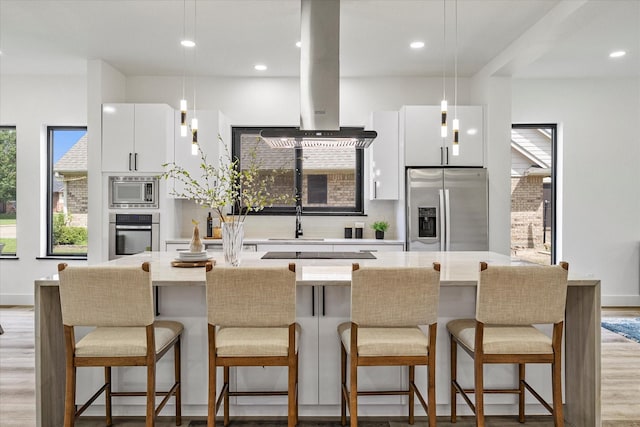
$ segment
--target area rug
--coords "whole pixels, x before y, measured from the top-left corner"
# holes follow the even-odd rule
[[[277,420],[266,420],[262,421],[258,420],[238,420],[234,421],[231,417],[229,427],[283,427],[287,426],[287,419]],[[340,421],[310,421],[300,420],[297,427],[341,427]],[[389,427],[389,422],[385,421],[365,421],[357,423],[363,427]],[[191,421],[188,427],[204,427],[208,423],[203,419],[202,421]],[[221,421],[220,423],[216,425],[222,425]]]
[[[640,317],[638,318],[606,318],[606,320],[601,322],[602,326],[603,327],[609,330],[625,337],[636,342],[640,343]]]

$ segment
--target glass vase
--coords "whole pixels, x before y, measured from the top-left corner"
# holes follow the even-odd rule
[[[225,261],[228,265],[235,266],[240,266],[240,258],[243,246],[244,228],[243,222],[222,222],[222,244]]]

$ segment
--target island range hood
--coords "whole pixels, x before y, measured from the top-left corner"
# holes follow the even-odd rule
[[[260,136],[270,146],[276,148],[319,147],[325,148],[338,147],[367,148],[378,134],[374,131],[367,131],[357,128],[339,128],[339,66],[340,0],[301,0],[301,57],[300,80],[300,129],[284,129],[274,128],[262,130]]]

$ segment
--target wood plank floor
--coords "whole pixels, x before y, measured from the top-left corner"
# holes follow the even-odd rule
[[[0,321],[5,333],[0,336],[0,426],[5,427],[35,427],[34,319],[32,307],[0,307]],[[640,427],[640,345],[619,335],[602,329],[602,427]],[[640,317],[640,307],[631,309],[603,309],[601,317]],[[522,426],[513,417],[488,417],[487,426],[503,427]],[[438,417],[438,427],[470,427],[474,425],[472,418],[461,418],[457,424],[451,424],[446,417]],[[553,426],[553,422],[547,417],[528,417],[526,427],[542,427]],[[144,422],[139,419],[118,419],[113,425],[119,427],[134,427],[143,426]],[[104,419],[84,419],[75,424],[79,427],[104,426]],[[301,427],[329,426],[334,424],[320,424],[310,420],[303,420]],[[175,425],[171,419],[163,419],[155,425],[159,427],[167,427]],[[405,422],[395,419],[387,423],[391,427],[407,426]],[[256,423],[239,422],[231,424],[240,427],[250,427]],[[183,418],[183,426],[189,426],[190,420],[202,420],[202,418]],[[415,425],[419,427],[427,426],[421,419]],[[274,426],[285,425],[275,421]],[[260,427],[266,426],[260,422]]]

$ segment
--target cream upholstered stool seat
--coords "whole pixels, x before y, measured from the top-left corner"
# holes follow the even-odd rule
[[[180,350],[180,338],[183,331],[183,324],[172,321],[155,321],[152,290],[148,262],[138,266],[69,267],[65,264],[59,264],[60,294],[66,353],[66,382],[64,427],[72,427],[76,420],[101,393],[105,392],[106,424],[112,426],[111,401],[112,396],[146,396],[146,427],[155,426],[155,419],[170,397],[175,395],[176,425],[181,425]],[[112,366],[147,366],[147,386],[145,392],[128,392],[112,391],[111,370]],[[105,383],[80,409],[76,411],[76,367],[105,367]],[[156,361],[174,347],[174,383],[168,392],[156,392]],[[74,326],[94,326],[96,327],[76,343]],[[156,395],[165,397],[156,409]]]
[[[351,289],[351,321],[338,325],[338,333],[341,343],[341,381],[342,385],[341,412],[341,424],[346,426],[346,414],[348,406],[351,427],[358,427],[357,395],[407,395],[409,424],[414,424],[414,398],[416,394],[428,417],[430,427],[435,427],[435,366],[437,319],[440,282],[440,264],[434,263],[433,267],[406,267],[390,268],[353,266]],[[408,390],[392,390],[364,391],[358,390],[358,366],[408,366]],[[426,365],[428,373],[427,404],[414,383],[416,365]],[[347,382],[347,360],[350,356],[349,379]],[[418,326],[423,325],[428,326],[428,335]]]
[[[207,272],[208,350],[209,381],[208,402],[208,427],[215,427],[215,418],[220,406],[224,401],[224,426],[229,425],[229,396],[241,396],[288,395],[288,427],[297,425],[298,413],[297,397],[298,373],[298,337],[301,329],[296,322],[296,287],[295,264],[291,264],[287,267],[242,268],[230,267],[214,267],[209,263],[206,268]],[[245,366],[288,366],[288,391],[231,391],[229,387],[229,368]],[[216,380],[218,366],[223,367],[223,386],[218,397]]]
[[[517,393],[519,400],[519,421],[524,422],[525,390],[529,390],[540,403],[553,414],[555,427],[563,426],[561,383],[561,347],[564,313],[566,300],[568,264],[563,262],[558,266],[489,266],[485,263],[480,263],[480,277],[477,290],[476,319],[459,319],[450,321],[447,325],[451,343],[451,422],[456,422],[456,398],[459,393],[475,413],[477,427],[484,427],[484,393]],[[483,365],[488,363],[518,364],[518,387],[511,389],[484,389]],[[546,363],[551,364],[553,408],[525,381],[525,367],[526,363]],[[463,388],[457,381],[457,351],[458,345],[474,359],[474,389]],[[534,326],[541,324],[554,324],[551,338]],[[468,393],[475,393],[475,406],[469,398]]]

